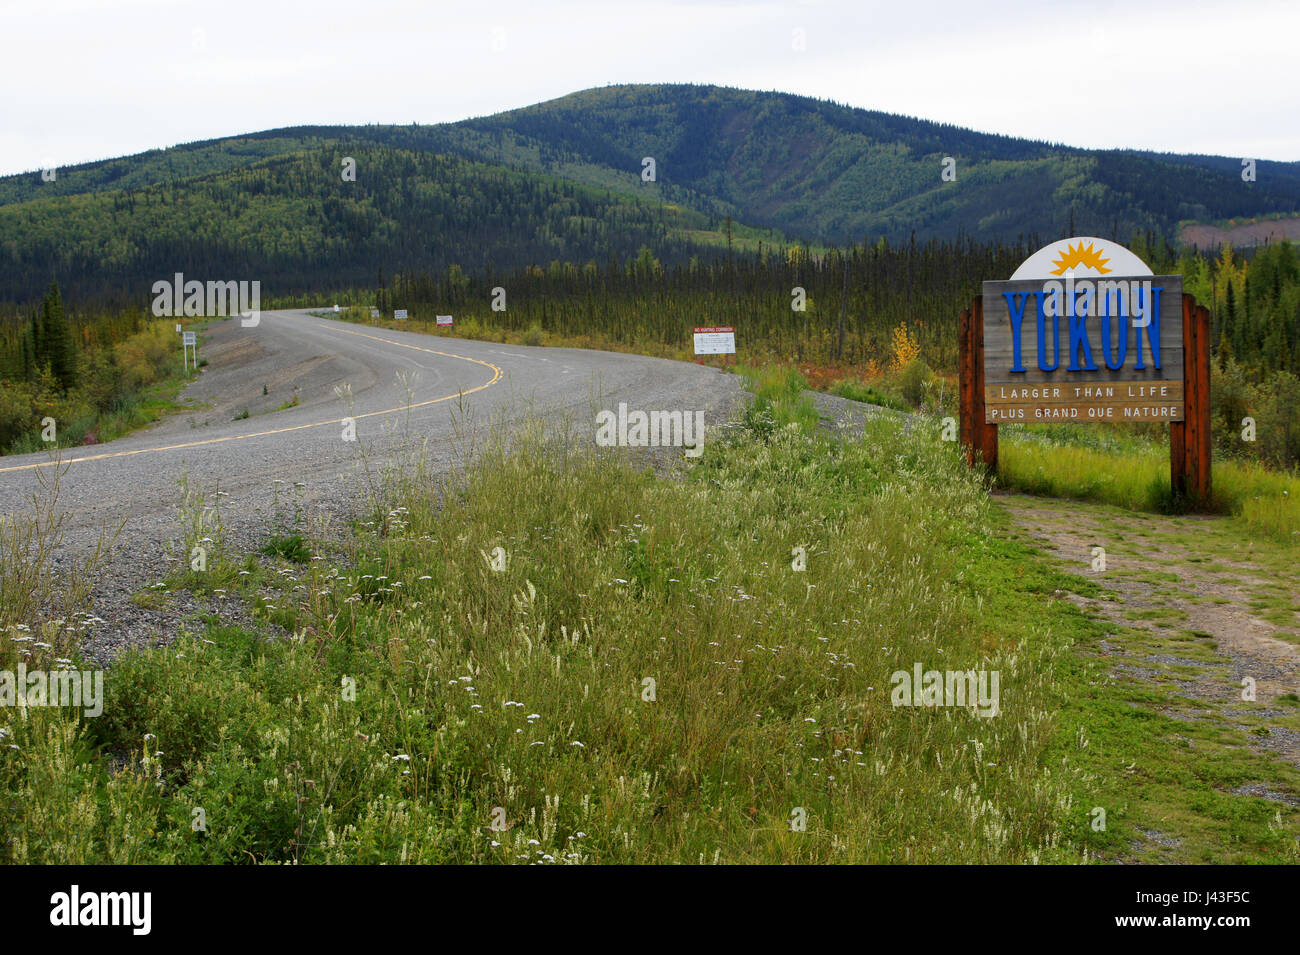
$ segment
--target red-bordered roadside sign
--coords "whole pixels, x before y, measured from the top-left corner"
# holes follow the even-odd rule
[[[695,355],[712,354],[735,354],[735,346],[734,327],[728,326],[716,326],[712,327],[694,327],[694,351]]]

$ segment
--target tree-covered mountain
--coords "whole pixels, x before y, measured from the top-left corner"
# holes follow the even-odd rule
[[[1243,182],[1240,158],[1088,150],[989,134],[787,94],[690,85],[636,86],[591,89],[519,110],[447,124],[289,128],[202,142],[58,170],[48,183],[37,173],[0,178],[0,299],[37,297],[57,271],[71,294],[78,286],[134,288],[141,277],[189,269],[274,275],[288,289],[364,280],[378,269],[428,269],[454,262],[468,269],[625,257],[646,244],[665,262],[680,261],[702,248],[721,243],[725,219],[819,244],[964,236],[987,242],[1090,233],[1127,240],[1138,230],[1172,238],[1180,222],[1300,213],[1300,163],[1257,162],[1255,182]],[[347,154],[358,160],[356,182],[341,181],[338,162]],[[642,179],[645,158],[654,158],[654,182]],[[956,179],[942,176],[947,157]]]
[[[380,135],[421,148],[442,149],[489,161],[547,170],[581,181],[602,184],[629,183],[636,189],[643,156],[655,157],[659,183],[712,201],[712,210],[803,238],[839,243],[869,235],[889,238],[970,235],[980,239],[1010,239],[1035,232],[1048,237],[1065,233],[1073,216],[1076,233],[1130,235],[1139,229],[1172,236],[1179,221],[1300,212],[1300,163],[1257,162],[1255,182],[1243,182],[1241,158],[1087,150],[970,131],[959,127],[849,107],[799,96],[699,86],[614,86],[586,91],[519,110],[443,126],[386,128]],[[941,178],[946,157],[954,159],[955,181]]]
[[[653,197],[632,197],[539,173],[507,169],[452,156],[364,143],[340,143],[255,161],[247,165],[128,190],[91,191],[0,205],[0,302],[29,300],[57,275],[69,296],[105,298],[125,304],[147,300],[152,283],[179,272],[200,280],[259,280],[264,296],[289,295],[315,289],[374,286],[382,272],[440,270],[453,265],[477,274],[554,262],[626,261],[646,246],[672,262],[727,246],[726,223]],[[734,225],[730,242],[742,251],[781,237]],[[355,179],[344,177],[346,159],[355,163]]]

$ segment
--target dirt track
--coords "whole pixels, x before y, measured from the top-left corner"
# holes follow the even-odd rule
[[[1186,712],[1198,718],[1269,727],[1267,734],[1252,734],[1252,742],[1300,766],[1300,734],[1274,717],[1291,717],[1294,710],[1273,705],[1279,696],[1300,692],[1300,576],[1294,567],[1230,551],[1224,542],[1231,539],[1225,519],[1204,517],[1171,518],[1117,511],[1080,503],[999,494],[1017,527],[1062,562],[1063,568],[1095,581],[1107,592],[1100,598],[1061,594],[1115,627],[1102,649],[1114,662],[1113,674],[1125,674],[1149,683],[1174,681],[1179,694],[1191,702]],[[1198,637],[1194,657],[1178,654],[1187,634]],[[1093,570],[1094,547],[1105,548],[1105,571]],[[1243,699],[1246,679],[1254,680],[1254,701]]]

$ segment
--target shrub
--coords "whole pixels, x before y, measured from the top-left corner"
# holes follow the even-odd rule
[[[28,431],[36,419],[34,414],[32,389],[26,382],[13,382],[0,380],[0,450],[7,450],[17,439]]]
[[[932,376],[930,369],[923,359],[915,357],[904,368],[900,377],[899,385],[902,396],[909,406],[914,408],[920,406],[924,400],[927,388]]]
[[[1277,371],[1260,390],[1258,403],[1256,407],[1258,455],[1263,462],[1287,471],[1300,463],[1300,379],[1286,371]]]
[[[1250,381],[1245,369],[1229,357],[1221,366],[1212,366],[1211,391],[1211,425],[1216,445],[1227,454],[1236,455],[1245,451],[1241,439],[1242,419],[1248,416],[1258,397],[1257,393]]]
[[[920,346],[915,336],[905,323],[895,328],[891,336],[891,370],[898,373],[903,371],[920,357]]]

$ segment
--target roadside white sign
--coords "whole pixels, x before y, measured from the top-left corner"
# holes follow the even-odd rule
[[[394,311],[394,320],[406,320],[408,317],[408,311],[405,309],[399,309]]]
[[[196,345],[196,332],[183,332],[183,345]]]
[[[379,318],[381,314],[379,309],[373,307],[370,311],[371,318]]]
[[[453,325],[453,315],[439,315],[435,317],[438,326],[449,326]]]
[[[181,334],[182,330],[182,324],[178,323],[176,326],[176,332]]]
[[[734,327],[727,326],[723,327],[694,327],[694,351],[695,355],[714,354],[735,354],[735,346]]]

